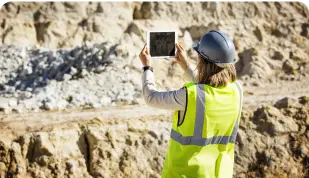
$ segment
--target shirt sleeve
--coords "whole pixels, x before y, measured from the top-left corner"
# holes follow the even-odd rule
[[[185,110],[186,104],[186,88],[182,88],[177,90],[165,91],[158,91],[155,84],[154,79],[154,75],[152,71],[151,70],[147,70],[143,72],[142,79],[142,90],[145,101],[147,105],[157,108],[161,109],[180,110],[182,111]]]

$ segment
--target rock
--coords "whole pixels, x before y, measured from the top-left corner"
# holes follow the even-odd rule
[[[27,169],[27,173],[31,173],[35,175],[39,174],[41,177],[49,175],[54,175],[63,176],[67,170],[69,176],[77,177],[79,176],[86,177],[90,177],[87,171],[86,163],[85,158],[83,154],[87,154],[83,146],[85,142],[83,135],[79,135],[79,133],[75,130],[67,130],[59,132],[60,131],[50,132],[42,132],[36,133],[32,135],[28,134],[20,138],[20,143],[22,150],[26,152],[21,154],[30,160],[31,168]],[[49,170],[53,170],[52,172]],[[67,161],[60,161],[65,160]]]
[[[90,105],[91,107],[96,109],[101,108],[101,104],[96,102],[91,102]]]
[[[158,30],[162,29],[173,30],[177,31],[177,33],[179,36],[183,36],[183,34],[178,25],[173,21],[168,21],[159,19],[157,20],[139,20],[135,21],[129,25],[126,31],[129,33],[133,33],[136,35],[141,37],[144,41],[147,40],[145,34],[146,36],[146,32],[150,30]],[[155,23],[156,25],[154,26],[153,24]]]
[[[44,155],[48,156],[52,156],[56,154],[56,149],[52,143],[51,143],[49,139],[49,135],[46,133],[40,133],[33,139],[35,139],[34,152],[36,154],[32,155],[35,157],[32,159],[36,159],[36,158]]]
[[[218,29],[219,25],[212,22],[207,25],[208,26],[202,25],[198,26],[194,25],[189,27],[186,29],[190,34],[193,40],[200,40],[205,34],[211,30],[216,29]]]
[[[276,60],[280,60],[280,61],[284,59],[284,57],[283,53],[277,50],[273,49],[272,48],[270,56],[271,58]]]
[[[86,69],[82,69],[81,74],[82,77],[85,77],[89,74],[87,70]]]
[[[261,43],[263,40],[263,31],[262,30],[258,25],[253,32],[254,34]]]
[[[295,132],[298,131],[298,126],[295,121],[291,118],[287,117],[287,119],[277,108],[268,106],[269,107],[264,107],[259,109],[255,112],[254,121],[256,125],[257,123],[257,128],[261,133],[265,133],[265,132],[271,135],[272,136],[278,135],[287,134],[291,132]]]
[[[305,78],[284,75],[282,67],[294,71],[302,77],[306,77],[308,66],[308,8],[300,2],[255,2],[241,3],[219,2],[67,2],[30,3],[26,2],[9,2],[0,10],[0,87],[1,93],[0,110],[7,112],[38,112],[42,109],[63,110],[61,109],[94,108],[131,104],[144,104],[141,85],[141,64],[137,56],[146,40],[145,35],[148,30],[172,29],[178,31],[179,39],[194,59],[196,54],[189,44],[196,43],[207,31],[215,29],[225,32],[233,38],[240,61],[236,64],[239,77],[243,84],[250,88],[252,84],[261,88],[270,86],[275,89],[279,79],[283,83],[292,79],[306,82]],[[34,114],[21,114],[16,121],[14,115],[1,115],[0,130],[0,177],[160,177],[170,133],[170,119],[160,116],[143,118],[134,116],[127,119],[116,118],[88,119],[89,111],[82,114],[83,120],[72,121],[75,117],[74,113],[63,123],[60,118],[44,120],[45,116],[53,115],[53,112]],[[257,91],[245,93],[251,102],[266,105],[262,108],[246,108],[241,120],[235,151],[235,177],[297,177],[306,175],[308,158],[308,100],[306,96],[294,100],[284,98],[276,102],[275,107],[267,106],[266,99],[273,103],[274,95],[264,96],[265,92]],[[158,88],[173,90],[181,87],[179,83],[183,83],[183,74],[180,68],[175,66],[170,59],[152,60]],[[29,116],[29,120],[17,121]],[[283,66],[284,59],[290,59]],[[299,67],[294,68],[290,61]],[[111,109],[111,118],[115,114]]]
[[[193,41],[191,36],[189,32],[187,31],[185,31],[183,35],[184,47],[185,50],[187,50],[191,49],[193,45]]]
[[[121,45],[117,45],[116,50],[115,48],[116,55],[120,57],[125,58],[129,56],[129,51],[127,49],[126,45],[120,44]]]
[[[58,110],[63,110],[67,108],[68,104],[68,102],[67,101],[62,99],[63,100],[58,100],[56,107]]]
[[[106,96],[102,96],[100,99],[100,103],[104,106],[110,106],[111,102],[111,98]]]
[[[279,109],[284,108],[286,108],[294,106],[297,104],[297,100],[286,97],[276,102],[274,106]]]
[[[170,133],[170,120],[161,115],[159,117],[120,119],[92,119],[78,123],[66,122],[56,125],[50,124],[48,128],[37,132],[30,131],[19,136],[10,136],[4,133],[0,133],[0,176],[7,174],[10,169],[10,175],[18,177],[25,177],[29,174],[36,177],[56,176],[61,177],[94,177],[98,176],[112,177],[126,177],[131,175],[135,177],[148,176],[159,177],[162,170]],[[294,107],[292,104],[289,108],[282,107],[280,110],[271,106],[267,106],[256,109],[245,109],[235,145],[235,174],[245,177],[261,173],[271,177],[286,171],[297,173],[305,171],[303,164],[307,160],[308,150],[308,132],[304,126],[304,133],[300,135],[299,125],[303,125],[303,121],[286,115],[283,113]],[[285,162],[289,162],[291,166],[287,167]],[[300,107],[309,110],[305,105]]]
[[[6,176],[7,168],[5,164],[6,163],[0,162],[0,173],[1,171],[0,175],[1,177],[5,177]]]
[[[297,49],[296,49],[290,52],[290,59],[291,59],[296,62],[302,62],[307,63],[309,62],[308,58],[308,54],[307,54],[301,50]]]
[[[5,136],[2,134],[1,133],[0,148],[0,171],[0,176],[6,177],[6,172],[8,172],[10,161],[10,155],[9,151],[10,147],[9,145],[11,144],[9,139]]]
[[[294,62],[291,60],[287,60],[283,63],[282,68],[282,70],[287,74],[296,74],[296,70],[298,69],[298,65]]]
[[[0,111],[5,113],[9,113],[11,110],[11,106],[10,108],[8,102],[10,101],[7,99],[1,98],[0,101]]]
[[[29,22],[27,22],[21,23],[17,21],[13,22],[8,22],[10,21],[6,22],[11,24],[10,25],[6,30],[6,34],[4,35],[2,39],[4,44],[21,44],[25,45],[34,46],[37,42],[35,34],[36,34],[35,28],[33,23]]]
[[[42,101],[42,109],[49,110],[56,110],[57,106],[56,100],[53,98],[47,97],[46,99]]]
[[[307,96],[303,96],[299,98],[299,102],[304,105],[309,103],[309,97]]]
[[[133,19],[150,19],[152,16],[152,12],[153,14],[152,9],[153,3],[149,2],[142,2],[142,4],[141,5],[137,5],[134,10]]]
[[[305,37],[309,38],[309,24],[307,23],[303,23],[301,29],[302,27],[302,32],[300,34]]]
[[[75,14],[79,16],[84,17],[86,16],[86,10],[83,5],[85,5],[85,3],[69,2],[64,2],[63,4],[65,8],[65,10],[66,10],[74,14],[75,16]]]
[[[298,76],[305,76],[308,68],[306,64],[308,58],[306,45],[308,41],[307,37],[301,36],[303,24],[307,24],[305,16],[301,15],[302,13],[306,14],[301,5],[294,5],[283,3],[235,3],[181,2],[177,3],[161,2],[141,2],[123,3],[119,2],[67,3],[63,2],[51,3],[14,3],[5,6],[0,13],[0,33],[1,39],[10,38],[11,33],[16,31],[10,27],[21,29],[25,28],[25,32],[20,29],[14,38],[17,42],[9,46],[4,42],[0,49],[0,83],[1,97],[19,100],[17,105],[21,102],[21,107],[31,111],[45,108],[45,100],[48,108],[52,109],[81,107],[95,103],[101,104],[100,99],[94,99],[87,95],[99,97],[106,96],[115,104],[120,101],[124,103],[131,104],[143,99],[140,87],[141,64],[137,56],[146,40],[145,35],[148,30],[169,29],[178,31],[179,37],[179,42],[184,44],[192,63],[196,63],[196,53],[192,48],[192,42],[196,44],[207,31],[215,29],[220,30],[230,35],[234,40],[240,60],[237,64],[237,71],[241,80],[246,80],[245,84],[261,85],[264,81],[257,83],[253,81],[264,79],[273,83],[279,80],[298,80]],[[172,89],[179,88],[178,84],[166,82],[167,80],[182,81],[183,75],[177,66],[174,70],[171,60],[156,60],[154,64],[160,72],[156,74],[159,88]],[[301,75],[281,77],[283,73],[281,60],[290,59],[300,67],[295,72]],[[36,48],[25,43],[28,47],[20,47],[18,41],[24,38],[25,33],[35,40]],[[122,81],[132,81],[133,85],[128,93],[126,86]],[[72,95],[72,103],[67,104],[61,100]],[[300,37],[303,43],[299,45],[293,42],[294,37]],[[287,40],[276,38],[276,28]],[[133,75],[126,79],[122,74]],[[298,19],[294,20],[296,14],[300,14]],[[54,98],[54,101],[47,101],[47,98]],[[290,56],[285,52],[289,48]],[[51,88],[47,95],[46,88]],[[20,100],[27,100],[25,105]],[[271,76],[276,73],[276,77]],[[20,94],[25,92],[29,94]]]
[[[19,104],[24,105],[25,109],[27,110],[31,110],[38,107],[36,98],[31,98],[27,99],[23,99],[19,100]]]
[[[70,74],[64,74],[63,76],[63,80],[66,81],[70,80],[72,77]]]
[[[271,75],[273,72],[270,67],[268,63],[265,61],[268,61],[268,59],[264,57],[258,55],[257,49],[255,48],[251,48],[240,53],[239,56],[240,60],[237,64],[236,62],[236,69],[240,76],[243,76],[248,75],[253,78],[256,79],[260,78],[264,78]]]
[[[12,107],[13,108],[17,106],[17,100],[16,99],[12,99],[8,101],[10,102],[8,103],[10,107]]]

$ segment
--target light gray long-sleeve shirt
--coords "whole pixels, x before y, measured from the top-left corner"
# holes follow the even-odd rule
[[[143,73],[142,78],[142,90],[145,101],[147,105],[151,106],[156,108],[163,109],[177,110],[184,111],[186,106],[186,90],[187,89],[183,88],[177,90],[165,91],[158,91],[155,84],[154,75],[152,71],[151,70],[147,70]],[[185,71],[185,74],[192,82],[196,82],[196,72],[191,64]]]

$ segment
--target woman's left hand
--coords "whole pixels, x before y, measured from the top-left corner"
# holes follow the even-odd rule
[[[147,44],[145,44],[144,48],[142,50],[139,55],[140,61],[141,59],[142,64],[145,68],[145,66],[150,66],[150,56],[148,51]]]

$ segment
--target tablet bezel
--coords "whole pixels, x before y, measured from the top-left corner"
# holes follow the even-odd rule
[[[178,36],[177,31],[173,30],[149,30],[151,31],[147,31],[147,47],[149,51],[149,54],[151,58],[175,58],[177,53],[176,43],[178,42]],[[150,33],[152,33],[153,32],[174,32],[175,34],[175,52],[174,56],[160,56],[152,57],[150,54]]]

